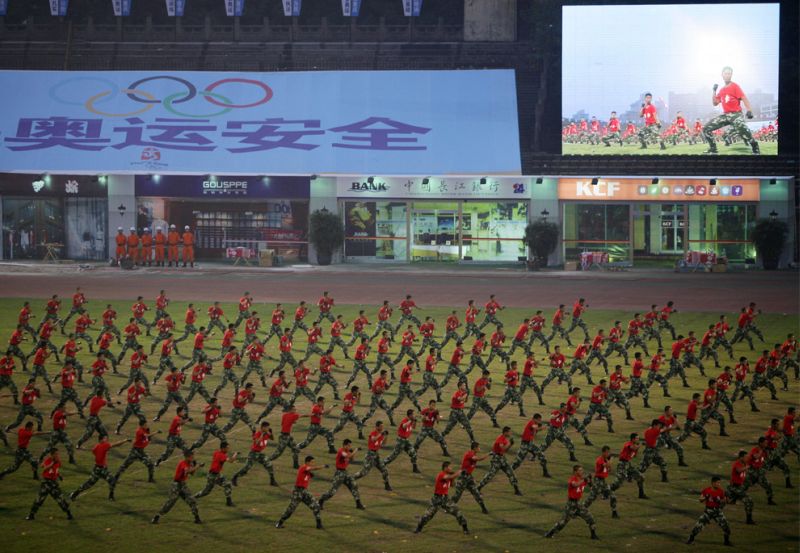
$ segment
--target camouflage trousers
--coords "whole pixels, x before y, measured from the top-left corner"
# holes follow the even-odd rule
[[[677,439],[672,436],[670,432],[662,433],[659,439],[659,447],[665,447],[674,450],[678,458],[679,463],[684,463],[684,450]]]
[[[229,382],[233,383],[234,387],[234,392],[238,394],[240,383],[234,372],[232,368],[223,368],[222,376],[220,382],[214,391],[213,395],[217,396],[219,393],[227,384]]]
[[[731,126],[732,132],[742,138],[745,142],[750,143],[754,142],[753,136],[745,121],[743,114],[739,112],[725,113],[719,115],[704,125],[702,133],[704,138],[711,148],[716,150],[716,145],[713,133],[716,130],[726,126]]]
[[[167,437],[165,450],[160,457],[156,460],[156,464],[160,464],[169,458],[177,446],[184,454],[191,450],[180,435],[173,435],[171,434]]]
[[[173,366],[175,366],[170,356],[160,356],[158,368],[154,376],[153,380],[153,384],[156,384],[161,378],[165,372],[170,372]]]
[[[394,461],[402,452],[405,452],[409,457],[414,467],[417,463],[417,453],[415,448],[407,438],[398,437],[395,446],[390,454],[386,458],[384,462],[387,466]]]
[[[219,486],[223,488],[224,494],[227,500],[231,500],[232,489],[233,487],[231,483],[224,475],[217,473],[209,472],[207,478],[205,487],[200,491],[196,493],[194,497],[197,498],[203,497],[209,494],[215,486]]]
[[[462,341],[467,339],[469,336],[473,335],[477,338],[480,334],[480,330],[477,324],[468,322],[465,325],[465,330],[464,334],[460,338]]]
[[[572,344],[566,331],[563,326],[553,324],[550,336],[547,338],[548,342],[552,342],[554,338],[557,334],[571,346]]]
[[[334,450],[334,435],[332,431],[317,424],[311,423],[308,432],[307,436],[302,442],[297,445],[298,449],[302,450],[309,446],[317,436],[323,436],[326,440],[329,450]]]
[[[455,490],[452,501],[454,505],[458,503],[464,491],[469,491],[483,510],[485,510],[485,506],[481,492],[472,475],[472,474],[463,471],[456,481]]]
[[[563,382],[567,382],[569,388],[573,387],[572,386],[572,381],[570,376],[561,368],[553,367],[550,372],[544,380],[541,385],[542,393],[547,385],[551,382],[557,378],[560,385]]]
[[[194,325],[190,324],[185,324],[184,332],[182,336],[174,340],[174,344],[184,341],[190,337],[196,335],[198,329]]]
[[[663,145],[663,141],[660,136],[660,126],[654,124],[649,125],[645,125],[638,131],[637,136],[639,140],[643,147],[646,147],[648,141],[655,141],[659,142]]]
[[[464,409],[451,409],[447,426],[442,433],[442,437],[447,436],[459,423],[465,430],[469,437],[470,441],[475,441],[475,439],[470,422],[463,410]]]
[[[762,487],[766,492],[768,499],[772,500],[773,494],[773,490],[771,485],[766,476],[766,465],[759,468],[749,467],[747,473],[747,477],[743,486],[745,491],[756,484]]]
[[[586,507],[577,500],[569,499],[564,507],[562,517],[553,527],[549,532],[552,535],[562,530],[567,524],[571,520],[575,518],[582,518],[591,529],[594,529],[595,525],[594,519]]]
[[[78,381],[83,383],[83,374],[85,369],[83,365],[74,357],[64,357],[64,365],[68,364],[72,364],[78,376]]]
[[[15,345],[9,345],[6,351],[6,354],[15,356],[20,359],[24,370],[26,368],[27,358],[23,351],[19,347]]]
[[[31,404],[27,405],[23,403],[20,407],[17,417],[14,422],[6,426],[6,432],[17,427],[24,421],[27,416],[37,419],[37,430],[42,432],[43,417],[42,413]]]
[[[65,430],[51,430],[47,444],[39,458],[40,464],[48,451],[59,444],[63,444],[67,451],[70,459],[74,459],[74,448],[69,436]]]
[[[242,375],[239,381],[242,386],[246,383],[247,379],[251,373],[255,372],[259,378],[262,384],[262,386],[266,387],[266,377],[265,372],[262,366],[260,361],[250,360],[246,366],[245,370]]]
[[[418,356],[411,346],[402,346],[398,354],[392,362],[395,365],[403,360],[404,358],[413,360],[415,364],[418,364]]]
[[[774,385],[767,377],[767,373],[757,373],[753,375],[752,386],[752,390],[756,391],[760,388],[765,387],[769,390],[773,399],[775,398],[777,391]]]
[[[353,346],[358,340],[359,344],[361,340],[367,338],[365,339],[369,340],[369,335],[363,331],[355,331],[352,333],[350,341],[345,344],[349,347]]]
[[[734,384],[734,388],[731,394],[731,402],[735,402],[739,399],[744,399],[745,397],[749,400],[751,405],[751,409],[756,408],[754,395],[752,390],[750,386],[744,381],[735,380]]]
[[[638,468],[630,461],[620,460],[617,465],[616,477],[614,482],[610,485],[610,490],[613,491],[617,490],[626,481],[636,481],[638,488],[639,486],[640,493],[643,493],[644,477]]]
[[[533,390],[537,397],[538,401],[540,405],[544,405],[542,397],[542,390],[536,381],[530,376],[523,375],[521,379],[521,383],[519,389],[520,396],[524,396],[525,391],[529,388]]]
[[[356,480],[364,477],[371,472],[372,468],[376,467],[380,472],[386,487],[390,487],[389,480],[389,475],[384,460],[381,459],[378,451],[369,450],[365,456],[361,470],[356,473],[353,477]]]
[[[456,342],[460,339],[457,333],[453,330],[447,330],[443,340],[439,346],[440,349],[447,345],[451,340]]]
[[[588,494],[584,502],[584,506],[587,510],[597,498],[608,499],[609,501],[612,512],[616,512],[617,502],[617,498],[607,481],[607,478],[601,478],[595,477],[592,481]]]
[[[639,347],[644,353],[646,357],[650,355],[645,342],[642,336],[638,335],[630,335],[630,333],[623,347],[627,350],[633,347]]]
[[[51,480],[43,479],[40,485],[40,488],[38,494],[31,507],[30,514],[34,516],[49,495],[50,495],[64,512],[69,514],[69,506],[67,501],[63,494],[57,481]]]
[[[227,441],[225,434],[215,423],[203,423],[202,430],[200,437],[190,446],[191,451],[198,449],[208,440],[209,436],[213,436],[220,440],[220,442]]]
[[[33,364],[32,368],[31,377],[34,381],[41,377],[44,381],[47,388],[50,393],[52,393],[51,379],[43,365]]]
[[[358,486],[353,476],[349,474],[346,470],[337,469],[333,476],[330,489],[328,491],[321,495],[319,501],[320,505],[333,497],[341,486],[343,485],[347,487],[357,504],[361,502]]]
[[[409,384],[401,383],[398,390],[398,395],[395,401],[391,406],[392,411],[398,408],[404,398],[408,398],[419,412],[422,410],[417,399],[417,395],[413,392]]]
[[[349,389],[351,384],[356,378],[359,372],[365,373],[368,383],[368,387],[372,388],[372,375],[366,364],[365,360],[355,360],[353,370],[344,387]]]
[[[250,450],[246,461],[242,467],[233,477],[233,482],[246,475],[255,464],[259,464],[264,467],[270,476],[271,481],[274,479],[274,470],[271,461],[267,459],[263,452],[258,452]]]
[[[105,480],[108,484],[110,491],[113,492],[115,484],[114,478],[110,473],[107,466],[101,466],[95,465],[89,478],[74,491],[70,496],[73,501],[82,493],[93,487],[100,479]]]
[[[239,310],[237,317],[234,322],[234,327],[238,329],[241,323],[251,317],[251,313],[249,309]],[[298,322],[296,320],[295,324]]]
[[[604,355],[599,347],[595,349],[592,349],[585,361],[587,367],[591,364],[594,359],[598,359],[603,366],[605,370],[606,374],[608,374],[608,362]]]
[[[609,396],[608,394],[609,405],[614,404],[622,408],[626,411],[626,417],[631,419],[630,404],[627,395],[623,393],[621,389],[609,389]]]
[[[621,136],[619,131],[615,132],[610,132],[600,139],[607,147],[610,147],[610,142],[613,141],[617,142],[621,142]]]
[[[510,403],[515,403],[518,407],[520,416],[525,416],[523,400],[517,387],[507,386],[502,398],[495,409],[495,415]]]
[[[182,500],[190,507],[191,511],[195,518],[199,518],[199,514],[195,498],[185,482],[173,482],[167,500],[163,505],[159,511],[158,514],[162,516],[167,514],[173,507],[179,498]]]
[[[487,363],[483,359],[481,355],[472,354],[470,357],[469,371],[473,370],[476,366],[482,370],[487,370]]]
[[[646,447],[644,451],[643,458],[638,469],[642,473],[646,472],[651,464],[655,464],[660,468],[662,475],[666,474],[667,468],[667,464],[661,455],[657,447],[656,448]]]
[[[699,369],[701,375],[705,376],[704,367],[700,358],[692,352],[686,352],[683,357],[682,364],[684,368],[688,368],[694,365]]]
[[[121,393],[129,388],[134,382],[136,378],[139,378],[148,395],[150,391],[148,378],[145,375],[141,369],[137,369],[131,368],[128,379],[122,386],[119,391]]]
[[[313,396],[318,396],[322,389],[325,384],[329,385],[333,390],[334,395],[334,399],[339,400],[340,398],[338,390],[338,384],[334,377],[332,373],[328,372],[329,373],[320,373],[317,384],[313,392]]]
[[[659,348],[663,347],[660,331],[656,326],[644,326],[642,330],[642,337],[645,341],[656,340]]]
[[[0,472],[0,478],[1,478],[16,471],[24,462],[28,462],[32,467],[34,475],[37,475],[38,462],[31,454],[27,448],[18,448],[15,452],[14,461],[12,465]]]
[[[320,514],[320,506],[316,499],[310,494],[306,488],[298,487],[294,487],[289,504],[278,521],[282,523],[289,519],[294,512],[299,504],[302,503],[309,507],[318,523],[321,521]]]
[[[489,469],[478,485],[479,490],[486,486],[496,475],[500,471],[504,472],[512,486],[517,490],[519,484],[513,469],[509,463],[505,455],[499,455],[492,452]]]
[[[116,426],[116,433],[118,433],[127,421],[131,416],[135,416],[140,423],[147,421],[141,410],[141,405],[138,403],[127,403],[125,410],[120,420]]]
[[[490,314],[486,314],[484,319],[478,328],[480,330],[490,324],[494,324],[498,329],[503,327],[503,323],[497,319],[496,315]]]
[[[227,433],[235,426],[237,422],[242,421],[249,427],[252,432],[255,432],[256,428],[248,414],[244,408],[233,408],[231,412],[231,416],[228,422],[222,429],[222,433]]]
[[[730,535],[730,528],[726,518],[721,508],[712,508],[706,507],[703,513],[699,518],[692,529],[691,536],[693,537],[699,534],[702,529],[713,521],[719,525],[726,537]]]
[[[433,388],[436,394],[437,401],[441,401],[441,385],[437,382],[435,377],[432,371],[424,371],[423,374],[423,385],[416,393],[416,397],[421,397],[429,388]]]
[[[582,422],[583,427],[585,427],[589,425],[595,415],[599,415],[605,418],[609,432],[613,432],[613,418],[606,404],[604,403],[596,403],[590,402],[587,413]]]
[[[508,353],[504,351],[501,347],[492,347],[489,356],[486,361],[487,366],[491,364],[491,363],[495,357],[499,357],[504,363],[508,364],[510,361],[510,357]]]
[[[184,401],[188,404],[193,399],[195,395],[199,394],[208,404],[211,400],[211,395],[205,387],[202,382],[198,382],[192,381],[187,395]]]
[[[701,346],[701,348],[698,356],[700,360],[705,359],[713,359],[716,368],[720,368],[719,361],[719,356],[717,352],[710,346]]]
[[[670,359],[670,367],[668,372],[665,378],[668,380],[673,377],[679,376],[684,384],[687,384],[687,381],[684,364],[678,358]]]
[[[385,330],[389,332],[390,335],[394,335],[394,330],[391,324],[388,320],[383,321],[379,320],[376,324],[375,330],[369,340],[373,340]]]
[[[332,431],[334,435],[335,434],[342,430],[348,422],[354,423],[358,429],[359,437],[363,436],[363,429],[364,425],[361,419],[352,411],[342,411],[342,412],[336,425]]]
[[[301,362],[305,362],[307,360],[314,354],[320,356],[320,357],[325,355],[325,351],[324,351],[315,343],[309,343],[307,346],[306,351],[303,358],[302,358]]]
[[[299,456],[300,450],[290,433],[281,433],[278,442],[276,449],[268,459],[270,463],[279,457],[287,447],[291,450],[293,461],[293,466],[298,469],[299,465]]]
[[[454,502],[446,495],[435,495],[432,498],[428,508],[420,519],[417,528],[420,530],[431,520],[440,509],[456,518],[456,519],[463,529],[467,530],[467,522],[463,515]]]
[[[179,391],[167,391],[164,402],[161,407],[156,416],[156,419],[160,419],[160,417],[166,413],[172,403],[174,402],[188,412],[188,406]]]
[[[441,345],[432,337],[423,337],[421,346],[417,352],[417,357],[421,356],[427,351],[431,348],[433,348],[437,350],[441,350]]]
[[[60,396],[58,404],[65,407],[68,402],[72,402],[75,406],[78,412],[82,414],[83,412],[83,406],[74,388],[62,388],[61,396]],[[13,391],[16,398],[16,387]]]
[[[773,468],[777,468],[781,470],[785,478],[790,478],[791,474],[790,468],[782,456],[782,452],[780,448],[777,448],[770,451],[765,466],[767,470],[772,470]]]
[[[669,394],[668,384],[668,380],[662,375],[658,371],[650,370],[647,377],[647,383],[646,385],[648,389],[657,381],[661,387],[664,394]]]
[[[316,397],[312,391],[310,390],[308,386],[296,386],[292,397],[289,402],[289,406],[290,405],[294,404],[299,397],[302,396],[309,400],[312,404],[316,402]]]
[[[617,342],[609,342],[608,346],[606,350],[603,354],[603,357],[607,359],[612,353],[616,353],[624,358],[625,364],[628,364],[629,362],[627,350],[621,343]]]
[[[378,374],[381,368],[385,364],[389,368],[392,379],[394,379],[395,371],[395,365],[393,361],[388,353],[378,353],[375,366],[371,373],[372,374]]]
[[[752,516],[754,504],[752,498],[747,493],[747,488],[743,485],[741,486],[729,485],[725,492],[729,503],[733,503],[741,500],[745,509],[746,516],[749,520]]]
[[[731,341],[729,342],[732,344],[746,340],[748,343],[751,351],[755,350],[754,346],[753,341],[750,335],[750,330],[746,328],[737,328]]]
[[[282,396],[269,396],[267,404],[262,412],[257,419],[256,422],[260,422],[264,418],[268,416],[275,407],[280,406],[284,408],[289,407],[290,401],[285,400]]]
[[[788,390],[788,378],[787,374],[785,370],[785,365],[778,365],[780,366],[768,369],[767,374],[767,379],[772,380],[778,377],[782,382],[784,391]]]
[[[545,473],[547,472],[547,460],[542,448],[541,448],[532,441],[525,441],[523,440],[520,445],[516,459],[511,466],[515,470],[520,466],[521,466],[526,456],[530,455],[533,459],[538,458],[539,461],[542,468]]]
[[[423,426],[414,444],[414,449],[418,452],[421,445],[426,438],[431,438],[440,445],[444,456],[449,456],[445,439],[434,427]]]
[[[143,448],[132,447],[128,455],[118,469],[114,476],[115,486],[119,481],[121,476],[136,460],[144,464],[148,470],[149,480],[153,480],[155,466]]]
[[[539,340],[541,344],[545,347],[547,353],[550,353],[549,345],[549,341],[547,337],[545,337],[543,332],[539,331],[532,331],[529,340],[528,338],[527,349],[529,352],[533,347],[535,340]]]
[[[332,323],[336,320],[333,314],[329,311],[320,311],[318,316],[316,320],[316,322],[320,323],[323,319],[328,321]]]
[[[702,444],[707,447],[707,433],[702,423],[695,420],[689,420],[687,419],[684,424],[682,432],[678,438],[678,442],[681,442],[685,440],[693,433],[698,434],[701,438]]]
[[[466,373],[462,371],[459,367],[453,364],[449,364],[444,378],[439,385],[440,390],[445,387],[453,376],[457,377],[457,382],[466,382],[467,378]]]
[[[574,359],[570,367],[568,374],[571,378],[576,372],[579,372],[585,376],[587,380],[588,384],[593,385],[594,383],[591,376],[591,371],[589,368],[588,364],[581,359]]]
[[[417,317],[411,313],[407,314],[401,312],[401,316],[394,328],[393,333],[396,334],[404,323],[412,322],[417,328],[421,325],[421,321]]]
[[[567,334],[571,334],[572,331],[579,327],[584,331],[585,338],[589,339],[588,327],[584,321],[579,317],[573,317],[570,326],[567,330]]]
[[[362,420],[362,424],[369,420],[379,408],[386,412],[392,426],[394,427],[393,410],[383,398],[383,394],[373,394],[371,397],[370,407],[367,413]]]
[[[549,426],[542,448],[541,447],[542,452],[546,451],[554,441],[558,440],[563,444],[571,455],[574,455],[575,449],[573,442],[566,434],[563,427],[557,427]]]
[[[473,395],[473,403],[467,415],[467,417],[470,421],[478,411],[481,410],[489,416],[494,426],[498,426],[495,411],[491,406],[486,398]]]
[[[700,417],[700,424],[705,426],[709,419],[713,419],[719,424],[720,430],[720,434],[723,434],[725,431],[725,420],[723,416],[717,411],[716,405],[703,411]]]
[[[77,447],[81,447],[83,443],[89,440],[95,432],[100,436],[108,436],[107,430],[101,419],[96,415],[90,415],[87,420],[85,429],[83,434],[77,443]]]
[[[205,335],[207,336],[211,333],[214,328],[219,329],[223,334],[227,330],[225,325],[221,321],[218,317],[214,319],[210,319],[208,324],[206,328]]]
[[[648,385],[645,384],[640,377],[631,377],[631,385],[629,390],[627,393],[627,398],[632,398],[641,395],[646,406],[648,404],[649,394]]]
[[[291,352],[280,352],[280,359],[278,364],[270,373],[270,377],[275,375],[287,365],[288,365],[290,369],[295,367],[299,364]]]

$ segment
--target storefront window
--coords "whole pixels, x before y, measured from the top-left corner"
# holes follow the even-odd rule
[[[462,257],[478,261],[515,261],[521,256],[525,256],[526,250],[522,240],[528,220],[528,202],[470,202],[462,204]]]
[[[457,220],[458,214],[458,202],[414,202],[411,220],[413,238],[411,255],[413,261],[457,261],[459,253]]]
[[[66,256],[71,259],[96,260],[106,259],[107,253],[107,238],[106,234],[108,210],[107,198],[66,198]]]
[[[689,250],[702,251],[712,251],[719,255],[735,261],[743,261],[750,258],[755,258],[755,252],[750,239],[750,233],[755,223],[756,217],[756,205],[730,205],[720,204],[718,205],[689,205]]]
[[[3,253],[5,259],[41,259],[44,255],[44,243],[61,244],[57,251],[64,252],[65,239],[62,200],[58,198],[3,198]]]
[[[407,244],[407,203],[402,201],[346,201],[344,205],[345,227],[345,257],[368,257],[391,260],[406,260]]]
[[[626,204],[617,205],[611,204],[574,204],[564,204],[564,236],[565,260],[570,261],[578,261],[581,253],[586,252],[601,251],[609,253],[609,261],[625,261],[629,259],[631,250],[630,235],[630,205]]]

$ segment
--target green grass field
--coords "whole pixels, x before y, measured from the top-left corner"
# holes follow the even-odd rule
[[[598,145],[582,144],[562,144],[562,155],[699,155],[709,155],[704,153],[709,147],[705,144],[681,144],[674,146],[667,142],[667,150],[661,150],[658,144],[650,144],[647,149],[641,149],[639,144],[626,144],[622,146],[615,144],[606,148],[602,143]],[[740,142],[729,146],[722,144],[718,145],[719,155],[752,155],[751,147]],[[778,155],[778,142],[759,142],[761,155]]]
[[[367,511],[358,511],[344,486],[323,510],[324,531],[316,531],[311,513],[301,505],[282,531],[273,527],[288,502],[295,476],[288,452],[275,462],[278,488],[268,486],[267,472],[256,466],[234,490],[235,507],[226,507],[221,488],[198,502],[204,525],[194,525],[188,507],[180,501],[157,527],[149,522],[165,500],[178,458],[177,453],[156,471],[156,484],[146,484],[146,471],[141,464],[133,465],[117,488],[115,502],[107,501],[107,486],[102,481],[75,502],[71,523],[49,498],[33,523],[23,520],[39,488],[26,465],[0,482],[0,531],[6,551],[176,551],[248,551],[274,546],[283,550],[322,551],[460,552],[559,551],[655,551],[680,550],[702,508],[696,497],[715,472],[728,478],[730,464],[738,449],[748,448],[766,428],[771,417],[781,417],[798,396],[798,383],[792,379],[789,392],[779,392],[780,401],[771,401],[765,389],[756,394],[761,413],[751,413],[745,402],[736,402],[738,424],[727,427],[731,437],[719,437],[713,420],[708,426],[711,451],[702,451],[697,436],[684,443],[689,468],[678,468],[675,453],[665,451],[671,482],[661,484],[656,467],[646,473],[647,500],[636,499],[636,485],[627,483],[618,492],[620,520],[612,520],[608,502],[599,500],[591,508],[602,541],[592,542],[584,522],[574,520],[552,542],[541,537],[560,516],[566,497],[566,481],[571,471],[566,450],[557,441],[547,452],[552,479],[542,479],[539,464],[527,462],[517,471],[524,497],[516,497],[502,473],[483,492],[490,514],[485,516],[468,493],[459,503],[474,535],[464,536],[453,518],[440,512],[419,536],[412,533],[432,494],[433,482],[442,460],[438,445],[428,439],[419,451],[422,474],[412,474],[409,459],[403,455],[389,467],[394,492],[385,492],[377,469],[358,482]],[[752,488],[757,526],[746,526],[741,504],[726,507],[734,543],[743,550],[798,551],[798,489],[785,489],[780,471],[769,473],[778,507],[768,507],[763,489]],[[705,385],[696,368],[689,370],[691,390],[672,380],[672,399],[667,399],[654,387],[649,410],[637,399],[632,400],[634,421],[626,421],[621,410],[614,408],[616,434],[607,434],[604,422],[595,420],[588,429],[595,446],[585,446],[575,431],[570,431],[581,463],[589,470],[604,443],[617,453],[630,432],[641,432],[669,401],[682,418],[691,393]],[[86,479],[94,461],[90,451],[77,452],[78,466],[64,464],[62,490],[71,492]],[[765,315],[758,319],[770,342],[798,329],[797,316]],[[537,406],[532,392],[525,397],[527,412],[545,415],[567,396],[566,385],[548,387],[544,406]],[[0,338],[10,336],[21,300],[0,300]],[[717,314],[678,314],[674,318],[678,330],[700,329],[717,318]],[[627,321],[631,313],[590,310],[586,319],[592,331],[617,318]],[[484,414],[476,414],[473,423],[485,451],[498,434]],[[722,550],[722,532],[711,525],[697,539],[702,551]],[[246,427],[241,423],[229,433],[232,449],[246,455],[251,441]],[[459,428],[446,438],[457,466],[468,445],[466,434]],[[517,441],[526,421],[510,406],[500,414],[500,422],[511,426]],[[509,308],[500,314],[510,334],[530,311]],[[333,470],[319,472],[309,488],[316,497],[327,490]],[[163,399],[163,382],[144,403],[144,412],[151,419]],[[320,462],[333,463],[321,437],[307,450]],[[9,397],[0,399],[0,420],[6,425],[17,413]],[[349,322],[362,307],[374,318],[377,306],[336,306]],[[128,451],[128,444],[110,452],[109,467],[114,471]],[[263,407],[268,392],[257,386],[257,402],[247,410],[255,417]],[[420,312],[437,318],[439,336],[449,309],[439,308]],[[222,392],[223,422],[227,419],[233,392],[230,385]],[[196,455],[208,465],[216,444],[211,439]],[[74,442],[83,431],[82,420],[71,418],[68,430]],[[45,391],[38,407],[47,416],[56,399]],[[185,304],[174,303],[169,309],[181,329]],[[205,468],[188,482],[194,492],[205,484]],[[163,433],[147,449],[156,458],[164,448]],[[336,436],[337,445],[347,436],[360,443],[351,424]],[[0,468],[13,460],[13,450],[0,448]],[[106,410],[102,420],[112,429],[120,415]],[[97,316],[106,302],[91,297],[91,314]],[[503,367],[497,360],[492,368],[495,383],[502,382]],[[301,419],[294,432],[296,438],[304,438],[308,419]],[[190,441],[200,432],[196,421],[183,430]],[[123,383],[121,377],[107,376],[112,395]],[[353,366],[345,361],[347,368],[336,372],[341,387]],[[47,437],[34,437],[30,450],[40,452]],[[488,398],[495,406],[503,390],[497,383]],[[204,402],[196,398],[190,406],[197,421]],[[795,483],[800,485],[797,459],[789,456]],[[575,380],[587,396],[591,389],[579,375]],[[261,305],[256,307],[265,320],[273,306]],[[130,302],[116,302],[118,311],[127,315]],[[122,433],[132,437],[136,423],[129,421]],[[396,429],[389,427],[388,447],[395,445]],[[277,428],[280,415],[276,409],[267,419]],[[169,416],[150,428],[167,430]],[[87,383],[77,386],[82,400],[90,389]],[[277,357],[277,341],[271,340],[267,351]],[[475,472],[480,478],[489,465],[484,460]],[[303,398],[297,402],[301,413],[311,408]],[[39,299],[32,303],[38,316],[45,301]],[[14,378],[20,387],[26,376],[19,369]],[[217,351],[219,334],[210,339],[211,351]],[[60,367],[50,362],[47,371],[54,376]],[[209,389],[216,385],[219,374],[211,374]],[[224,472],[231,476],[237,464],[228,464]],[[455,385],[452,381],[444,395],[449,400]],[[756,358],[739,345],[735,352]],[[305,349],[305,339],[298,339],[294,347]],[[87,366],[91,358],[81,352],[80,360]],[[227,314],[235,313],[234,305],[224,305]],[[331,428],[336,419],[328,418],[323,424]],[[387,399],[394,400],[396,387],[391,388]],[[602,368],[592,367],[597,381]],[[16,445],[15,430],[8,438]],[[539,382],[548,369],[540,369]],[[365,387],[363,375],[356,382]],[[411,406],[404,402],[399,412]],[[453,346],[447,345],[446,359]]]

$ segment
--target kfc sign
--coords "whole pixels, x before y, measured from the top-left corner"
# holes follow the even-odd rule
[[[594,185],[591,178],[562,178],[558,184],[558,196],[559,200],[598,201],[690,202],[758,202],[760,198],[760,184],[758,179],[715,179],[715,185],[711,184],[709,179],[631,179],[599,180]]]
[[[605,181],[601,180],[596,184],[592,184],[590,180],[577,180],[575,183],[575,195],[578,197],[594,197],[613,198],[620,189],[620,183],[617,181]]]

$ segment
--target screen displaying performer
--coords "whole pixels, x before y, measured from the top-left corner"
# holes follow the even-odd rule
[[[647,154],[684,155],[777,155],[778,147],[779,14],[779,4],[684,4],[668,5],[563,6],[562,38],[562,154],[625,155]]]

